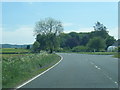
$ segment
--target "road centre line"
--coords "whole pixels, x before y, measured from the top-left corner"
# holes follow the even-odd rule
[[[115,81],[106,73],[94,63],[91,61],[90,62],[96,69],[101,70],[102,73],[109,79],[118,86],[118,82]]]

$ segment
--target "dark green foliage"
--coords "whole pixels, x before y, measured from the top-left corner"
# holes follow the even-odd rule
[[[107,31],[103,30],[101,31],[92,31],[90,34],[90,38],[96,37],[100,37],[104,39],[108,37],[109,36]]]
[[[79,45],[79,43],[77,39],[73,37],[72,37],[68,39],[67,39],[65,43],[67,47],[72,48],[78,45]]]
[[[106,38],[106,48],[109,46],[113,45],[116,41],[114,38],[115,37],[109,36]]]
[[[118,52],[120,52],[120,45],[118,48]]]
[[[108,33],[106,26],[105,26],[99,22],[96,23],[94,27],[94,31],[87,33],[81,33],[71,32],[67,34],[68,33],[62,33],[63,30],[61,22],[53,19],[51,18],[47,18],[47,19],[39,21],[36,25],[35,32],[37,36],[36,37],[36,42],[37,40],[40,44],[40,45],[39,49],[42,50],[46,50],[50,52],[51,54],[54,51],[66,51],[64,50],[70,51],[74,49],[72,48],[77,49],[73,47],[81,46],[87,46],[85,47],[89,46],[89,50],[87,48],[87,51],[93,51],[94,50],[99,51],[103,51],[107,50],[108,46],[110,46],[114,44],[116,40],[115,41],[114,37],[110,36]],[[91,39],[96,39],[94,40]],[[94,43],[93,45],[91,44]],[[98,38],[99,36],[99,40]],[[82,47],[78,47],[80,48]],[[97,45],[98,44],[100,45]]]
[[[88,47],[95,51],[100,51],[100,49],[104,49],[106,45],[104,39],[103,39],[100,37],[95,37],[91,39],[90,40],[87,45]]]
[[[26,49],[30,49],[30,45],[27,45]]]
[[[80,45],[86,45],[88,42],[90,38],[90,33],[79,33],[80,43]]]
[[[58,36],[56,36],[52,33],[50,34],[48,34],[46,38],[47,38],[46,46],[48,46],[45,48],[49,50],[49,53],[51,53],[59,47],[59,41]]]
[[[40,50],[46,50],[46,43],[47,39],[45,34],[40,35],[42,34],[38,34],[36,38],[36,41],[40,43],[40,48],[39,46]]]
[[[32,47],[32,52],[37,53],[41,52],[40,51],[40,43],[37,41],[35,41]]]
[[[71,36],[70,35],[65,33],[61,33],[60,36],[60,47],[62,48],[67,47],[66,43],[67,39],[71,38]]]

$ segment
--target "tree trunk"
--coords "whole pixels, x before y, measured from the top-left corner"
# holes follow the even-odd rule
[[[53,49],[50,49],[50,54],[54,53],[53,52]]]

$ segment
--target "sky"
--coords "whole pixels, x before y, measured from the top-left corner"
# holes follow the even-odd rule
[[[79,32],[89,32],[94,31],[94,28],[93,27],[98,20],[100,22],[107,27],[110,35],[116,37],[114,38],[118,39],[118,3],[116,2],[2,2],[2,31],[1,30],[0,32],[2,32],[2,42],[4,44],[30,44],[34,43],[35,39],[34,33],[34,29],[36,22],[40,21],[42,19],[49,17],[51,17],[62,22],[64,27],[64,32],[67,33],[72,32],[70,31]],[[1,24],[0,26],[1,28]]]

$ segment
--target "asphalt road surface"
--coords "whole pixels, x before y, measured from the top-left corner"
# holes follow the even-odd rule
[[[35,79],[29,83],[25,85],[22,87],[20,88],[117,88],[118,86],[118,59],[111,57],[113,56],[107,55],[90,55],[82,54],[68,53],[70,54],[64,53],[60,53],[59,56],[60,54],[63,58],[63,60],[56,66],[50,70],[39,77]]]

